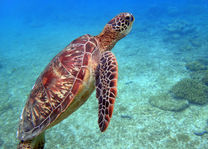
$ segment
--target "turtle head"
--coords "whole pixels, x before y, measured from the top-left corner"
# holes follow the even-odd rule
[[[103,30],[96,38],[98,40],[100,47],[100,51],[107,51],[112,49],[116,43],[118,41],[127,35],[131,30],[134,20],[134,18],[132,14],[128,13],[120,13],[120,14],[116,16],[107,23]]]
[[[110,27],[112,31],[113,32],[119,33],[118,34],[119,38],[123,38],[124,37],[131,31],[132,25],[134,21],[134,16],[132,14],[128,13],[120,13],[120,14],[116,16],[111,20],[108,23],[108,24]]]

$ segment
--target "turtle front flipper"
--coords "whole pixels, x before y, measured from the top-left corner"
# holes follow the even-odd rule
[[[110,119],[112,116],[114,105],[115,100],[117,93],[117,85],[118,71],[118,67],[116,59],[112,52],[108,51],[102,54],[99,65],[98,65],[95,76],[96,78],[96,97],[98,100],[99,105],[98,122],[101,132],[104,132],[107,128],[109,124],[110,120]]]
[[[25,141],[20,141],[20,143],[18,145],[17,149],[44,149],[45,140],[45,136],[44,132],[42,133],[31,140]]]

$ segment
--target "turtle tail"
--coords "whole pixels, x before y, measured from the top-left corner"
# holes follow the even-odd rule
[[[44,149],[45,140],[45,136],[44,131],[43,133],[34,138],[34,139],[26,141],[20,141],[20,142],[17,147],[17,149]]]

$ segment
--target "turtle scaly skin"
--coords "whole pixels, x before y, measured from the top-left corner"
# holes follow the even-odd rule
[[[67,47],[54,57],[37,79],[28,99],[21,115],[19,127],[17,134],[17,137],[20,141],[17,149],[24,149],[22,148],[33,149],[44,148],[45,139],[44,136],[45,130],[57,124],[66,118],[80,107],[88,98],[92,93],[96,86],[96,95],[99,105],[98,122],[100,129],[102,132],[106,130],[112,116],[114,104],[117,93],[117,89],[118,67],[116,59],[112,52],[109,51],[113,48],[117,41],[126,36],[131,30],[134,18],[130,13],[121,13],[115,17],[105,26],[103,31],[97,36],[92,36],[87,34],[80,37],[70,43]]]

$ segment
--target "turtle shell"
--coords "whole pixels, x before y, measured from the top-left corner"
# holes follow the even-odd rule
[[[45,130],[53,126],[58,123],[69,115],[85,102],[90,95],[94,89],[94,75],[92,74],[96,68],[97,63],[99,55],[99,51],[97,47],[97,42],[93,36],[88,35],[84,35],[73,41],[62,51],[52,59],[52,60],[48,65],[43,72],[38,78],[32,90],[24,108],[21,116],[19,128],[18,133],[18,139],[24,141],[29,140],[38,135]]]

